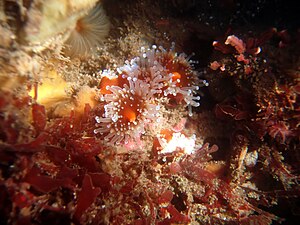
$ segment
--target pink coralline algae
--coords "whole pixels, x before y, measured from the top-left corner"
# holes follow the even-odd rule
[[[260,46],[261,46],[266,42],[273,36],[277,29],[271,29],[264,33],[257,38],[248,38],[245,42],[241,39],[234,35],[229,35],[223,43],[219,41],[214,41],[213,45],[215,49],[227,55],[231,54],[234,56],[234,60],[232,60],[225,58],[220,61],[213,61],[210,66],[211,69],[216,70],[220,69],[222,71],[231,75],[240,74],[245,74],[246,76],[257,72],[257,69],[262,69],[261,66],[264,62],[258,57],[262,50]]]

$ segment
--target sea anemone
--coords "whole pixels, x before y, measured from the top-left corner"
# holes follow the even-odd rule
[[[101,117],[96,115],[97,128],[93,131],[97,134],[105,135],[104,138],[109,144],[119,143],[123,141],[128,142],[128,137],[138,137],[145,132],[145,125],[157,118],[159,109],[176,98],[175,104],[181,104],[184,100],[189,109],[190,116],[192,111],[192,106],[197,107],[199,98],[198,96],[194,96],[199,87],[200,81],[198,78],[198,73],[194,71],[192,64],[188,57],[184,54],[177,55],[173,49],[166,51],[161,47],[157,48],[155,45],[148,49],[142,48],[141,55],[125,62],[125,65],[118,68],[116,72],[109,70],[102,71],[102,78],[99,85],[100,99],[104,104],[104,113]]]
[[[194,61],[190,60],[184,53],[178,54],[174,51],[175,46],[174,43],[169,51],[165,50],[162,46],[158,47],[154,45],[149,49],[141,48],[142,55],[131,60],[131,62],[127,62],[124,67],[119,68],[119,73],[129,75],[135,77],[149,83],[152,90],[157,94],[162,94],[170,99],[176,99],[176,103],[180,103],[183,99],[185,101],[187,106],[192,106],[196,107],[200,105],[197,101],[201,98],[198,96],[194,96],[200,85],[206,84],[198,78],[198,74],[195,70],[193,65]]]
[[[103,8],[100,4],[97,4],[87,15],[77,20],[76,24],[74,28],[71,32],[69,37],[65,43],[66,47],[65,52],[70,57],[80,56],[82,57],[94,54],[99,46],[102,44],[105,38],[109,34],[110,23],[107,17]]]
[[[189,57],[183,53],[178,55],[174,50],[174,46],[168,51],[162,48],[160,53],[158,57],[160,62],[165,68],[167,73],[171,75],[173,85],[167,90],[166,94],[168,94],[170,98],[174,98],[177,102],[184,100],[189,108],[191,115],[191,106],[198,107],[199,103],[198,100],[200,100],[200,96],[194,96],[199,89],[199,86],[206,83],[198,79],[198,74],[195,70],[193,63],[196,63],[189,58],[193,55],[189,56]]]
[[[126,67],[121,68],[122,72],[126,74],[133,74],[131,75],[146,82],[150,85],[152,91],[157,97],[161,97],[161,96],[168,87],[172,85],[171,83],[172,79],[170,74],[166,73],[164,65],[160,64],[158,60],[157,54],[158,50],[156,45],[153,45],[152,48],[144,49],[146,48],[141,48],[141,52],[142,52],[141,56],[134,58],[131,62],[131,67],[128,68],[128,62]]]
[[[123,87],[125,85],[129,86],[128,76],[124,74],[122,75],[116,75],[113,71],[109,70],[106,70],[102,71],[102,78],[99,85],[100,93],[101,94],[109,94],[113,93],[108,89],[108,87],[113,86]]]
[[[120,144],[121,142],[128,143],[130,138],[139,138],[140,135],[145,133],[144,129],[147,123],[148,123],[157,119],[159,107],[153,104],[152,96],[148,85],[142,81],[135,78],[128,77],[129,86],[125,84],[123,88],[116,86],[107,86],[106,89],[112,93],[103,95],[102,100],[107,104],[103,107],[105,111],[102,117],[96,116],[97,128],[93,131],[97,134],[105,135],[104,140],[111,144]]]
[[[158,48],[154,45],[151,49],[143,52],[142,57],[137,57],[134,61],[142,68],[143,74],[143,79],[148,79],[151,87],[156,90],[157,93],[161,93],[171,101],[175,101],[176,104],[180,104],[184,100],[189,110],[189,114],[192,115],[192,106],[198,107],[199,105],[200,96],[195,96],[198,90],[200,85],[206,85],[206,81],[201,81],[198,77],[199,74],[195,71],[194,64],[195,62],[189,59],[192,56],[187,56],[183,53],[179,54],[175,52],[175,45],[173,42],[170,50],[166,50],[160,46]]]

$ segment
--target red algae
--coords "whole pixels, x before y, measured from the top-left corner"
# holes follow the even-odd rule
[[[91,178],[89,175],[85,175],[85,176],[82,182],[83,182],[81,192],[79,193],[77,205],[76,209],[74,214],[75,220],[80,221],[80,219],[84,211],[86,211],[89,206],[93,203],[101,191],[101,189],[99,188],[94,188],[92,182]]]
[[[37,133],[38,134],[43,131],[46,125],[46,114],[45,107],[41,105],[35,104],[33,104],[32,107],[33,125]]]

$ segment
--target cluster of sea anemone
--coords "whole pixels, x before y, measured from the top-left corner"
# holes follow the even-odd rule
[[[178,54],[174,51],[174,44],[169,51],[154,45],[148,49],[142,48],[140,56],[132,59],[131,61],[126,61],[124,65],[115,71],[108,70],[103,72],[103,76],[100,85],[100,99],[104,104],[104,110],[103,115],[96,116],[97,128],[93,131],[97,134],[101,134],[108,143],[113,144],[127,143],[131,138],[140,137],[140,135],[145,133],[145,128],[151,123],[155,123],[159,122],[160,114],[160,108],[166,104],[181,105],[188,106],[190,116],[193,108],[199,106],[199,96],[197,96],[197,90],[199,90],[200,80],[191,60],[184,53]]]

